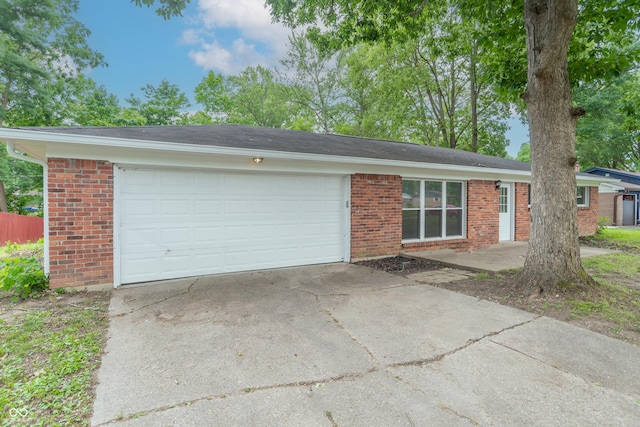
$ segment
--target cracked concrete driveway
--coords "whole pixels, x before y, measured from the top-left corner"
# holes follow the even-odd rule
[[[567,425],[637,425],[640,418],[640,348],[556,321],[359,266],[344,264],[327,265],[208,277],[120,289],[113,293],[108,343],[101,367],[92,424],[124,426],[308,426]]]

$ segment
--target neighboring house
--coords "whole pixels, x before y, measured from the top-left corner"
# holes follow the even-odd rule
[[[598,216],[609,218],[608,225],[633,225],[640,224],[640,173],[604,168],[592,168],[584,172],[593,175],[620,180],[620,182],[606,183],[601,183],[599,190],[599,197],[600,200]]]
[[[8,144],[9,153],[20,150],[45,165],[46,266],[53,287],[105,285],[111,286],[220,273],[334,262],[347,262],[368,257],[395,255],[403,252],[447,248],[465,252],[505,241],[528,240],[530,225],[528,202],[530,164],[457,150],[381,140],[232,125],[209,126],[89,127],[0,129],[0,140]],[[607,179],[578,173],[577,180],[585,199],[578,213],[580,234],[593,234],[597,229],[598,185]]]

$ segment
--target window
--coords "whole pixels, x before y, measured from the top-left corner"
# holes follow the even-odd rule
[[[457,182],[418,180],[403,180],[402,200],[402,240],[418,240],[454,237],[462,237],[464,233],[465,211],[465,203],[464,182]]]
[[[577,188],[577,205],[580,207],[585,207],[589,206],[589,187],[579,186]],[[531,183],[528,186],[528,203],[531,207]]]
[[[579,207],[582,206],[589,206],[589,187],[579,186],[577,188],[577,204]]]

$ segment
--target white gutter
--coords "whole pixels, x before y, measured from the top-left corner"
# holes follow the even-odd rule
[[[49,232],[48,209],[48,166],[46,162],[41,160],[21,155],[16,152],[14,144],[11,143],[7,143],[7,151],[10,156],[18,160],[24,161],[40,165],[43,167],[43,205],[44,239],[44,266],[45,274],[49,274],[50,269],[49,252]]]

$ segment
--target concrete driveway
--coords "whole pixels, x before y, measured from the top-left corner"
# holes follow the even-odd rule
[[[556,321],[359,266],[344,263],[260,272],[216,276],[120,289],[113,293],[108,345],[102,362],[92,424],[124,426],[449,426],[490,425],[637,426],[640,419],[640,348]]]

